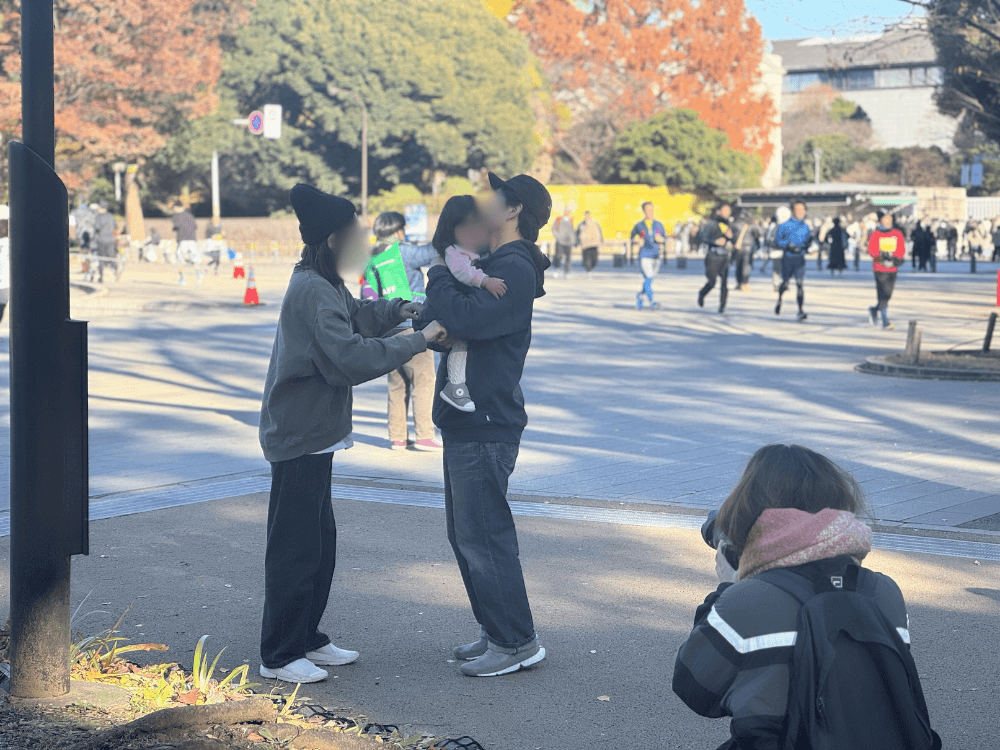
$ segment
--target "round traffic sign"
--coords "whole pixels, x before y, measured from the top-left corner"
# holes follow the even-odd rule
[[[264,129],[264,114],[260,111],[254,111],[249,115],[248,122],[248,129],[251,134],[256,135],[261,135]]]

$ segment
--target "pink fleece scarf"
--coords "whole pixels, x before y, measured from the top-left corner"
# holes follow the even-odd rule
[[[765,509],[752,528],[740,559],[739,579],[746,579],[768,570],[795,566],[841,555],[850,555],[860,560],[871,551],[872,535],[871,529],[848,511],[825,509],[815,514],[792,508]]]

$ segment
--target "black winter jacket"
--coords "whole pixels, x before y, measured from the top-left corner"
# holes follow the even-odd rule
[[[458,281],[445,266],[432,266],[428,273],[427,298],[417,329],[437,319],[453,338],[468,343],[467,382],[470,394],[477,406],[474,413],[459,412],[436,397],[433,408],[433,419],[445,439],[460,442],[496,442],[519,443],[527,418],[520,381],[531,338],[531,325],[534,299],[544,294],[543,273],[550,263],[534,244],[525,240],[518,240],[504,245],[478,261],[478,265],[490,276],[504,280],[509,291],[498,299],[486,290],[467,286]],[[446,383],[447,365],[443,358],[438,372],[436,392],[440,393]]]
[[[790,594],[760,578],[750,578],[734,584],[723,583],[696,609],[694,629],[677,653],[672,689],[694,712],[710,718],[731,716],[731,739],[718,750],[779,750],[787,712],[790,670],[800,604]],[[876,572],[879,582],[874,595],[880,607],[896,627],[903,641],[909,645],[908,619],[902,595],[894,580]],[[840,556],[788,569],[814,576],[842,575],[853,559],[848,556]]]

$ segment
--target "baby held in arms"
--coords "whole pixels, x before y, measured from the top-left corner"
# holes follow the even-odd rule
[[[451,197],[444,206],[433,240],[433,245],[450,271],[456,279],[467,286],[484,289],[499,298],[506,294],[507,288],[502,279],[490,277],[477,265],[481,249],[487,246],[489,237],[486,225],[472,196],[465,195]],[[462,412],[474,412],[476,408],[466,384],[466,370],[468,354],[467,342],[455,342],[447,356],[448,382],[440,394],[443,401]]]

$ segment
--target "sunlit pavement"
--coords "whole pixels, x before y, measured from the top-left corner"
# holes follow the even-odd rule
[[[979,346],[995,300],[996,268],[985,263],[971,276],[964,264],[942,264],[937,275],[903,273],[890,309],[896,330],[871,329],[865,311],[875,298],[869,270],[835,279],[809,268],[805,323],[794,321],[794,296],[787,294],[782,315],[775,317],[770,279],[755,272],[749,292],[731,291],[727,315],[719,316],[715,291],[700,310],[694,301],[703,277],[696,262],[680,273],[672,262],[656,281],[660,310],[635,310],[640,275],[631,268],[548,280],[548,295],[536,303],[534,338],[523,382],[530,420],[511,487],[512,493],[613,504],[652,504],[702,510],[717,506],[736,481],[748,456],[765,442],[797,442],[822,451],[852,471],[867,491],[876,519],[922,526],[991,525],[981,519],[1000,513],[997,418],[1000,413],[997,384],[892,379],[854,373],[853,367],[869,355],[902,350],[909,319],[921,322],[924,350]],[[106,296],[74,294],[74,314],[90,321],[91,487],[94,497],[268,471],[256,441],[259,399],[289,266],[258,266],[256,275],[263,307],[243,308],[244,281],[232,279],[228,269],[196,286],[189,271],[186,288],[175,285],[176,272],[164,266],[132,266]],[[440,462],[434,454],[388,451],[385,424],[386,386],[383,378],[355,390],[355,449],[336,454],[336,475],[440,487]],[[0,369],[5,425],[8,369],[4,329]],[[0,508],[8,507],[4,483]],[[9,453],[4,431],[0,452]]]
[[[441,510],[337,499],[334,504],[338,525],[338,569],[322,628],[340,645],[361,651],[359,663],[332,670],[328,682],[303,687],[299,695],[335,710],[442,736],[472,735],[488,750],[624,748],[646,750],[715,748],[728,736],[728,721],[701,719],[689,711],[670,690],[675,650],[690,629],[695,607],[716,585],[713,554],[695,530],[649,528],[546,518],[517,518],[520,547],[535,623],[549,655],[535,670],[507,677],[488,679],[462,677],[449,650],[478,634],[446,536]],[[190,664],[197,639],[207,633],[211,655],[226,646],[219,665],[228,670],[246,661],[256,674],[263,589],[263,548],[267,495],[258,494],[92,522],[90,555],[73,561],[73,609],[89,595],[80,613],[101,612],[76,622],[75,629],[90,634],[109,627],[131,603],[120,633],[133,641],[166,643],[171,651],[150,658]],[[1000,602],[1000,563],[875,550],[866,564],[895,577],[907,599],[913,650],[934,724],[950,750],[986,750],[995,747],[997,698],[1000,694],[1000,657],[995,646]],[[8,538],[0,538],[0,614],[7,603],[6,566]]]
[[[896,380],[855,374],[852,367],[867,355],[902,349],[907,319],[920,319],[927,350],[980,340],[995,297],[995,268],[900,279],[892,309],[897,331],[871,330],[864,315],[875,294],[869,272],[832,280],[809,269],[806,323],[774,317],[770,280],[755,274],[751,292],[733,292],[727,318],[693,304],[702,279],[697,267],[680,274],[672,266],[657,279],[661,311],[635,311],[638,274],[630,269],[548,282],[549,295],[537,303],[534,343],[524,379],[531,421],[511,487],[523,500],[612,511],[697,514],[721,501],[754,448],[773,440],[801,442],[825,452],[852,470],[868,491],[877,517],[947,527],[1000,513],[997,501],[997,384]],[[694,717],[669,691],[674,652],[689,629],[694,608],[715,585],[712,553],[692,528],[659,528],[562,518],[517,516],[521,549],[535,620],[550,658],[530,672],[499,679],[462,678],[449,650],[476,635],[438,509],[342,499],[360,487],[440,488],[439,456],[386,449],[384,381],[356,389],[356,448],[336,455],[339,570],[323,626],[339,645],[361,650],[360,663],[334,670],[329,681],[301,691],[315,702],[443,736],[470,734],[490,749],[711,748],[725,740],[728,724]],[[121,630],[134,641],[167,643],[167,658],[189,663],[197,638],[208,632],[227,669],[247,660],[255,672],[262,598],[264,494],[237,488],[266,486],[266,467],[256,442],[257,408],[287,268],[257,268],[263,308],[241,309],[242,282],[219,276],[179,289],[166,269],[145,269],[103,297],[74,297],[76,314],[91,321],[92,509],[115,507],[117,517],[91,523],[91,556],[74,558],[73,607],[89,595],[84,611],[101,610],[73,627],[88,633],[107,627],[133,602]],[[866,563],[898,580],[909,605],[913,649],[935,725],[950,749],[979,750],[994,746],[1000,671],[994,637],[1000,608],[1000,562],[876,549]],[[158,497],[208,501],[128,515]],[[6,538],[0,538],[0,612],[8,605]]]

